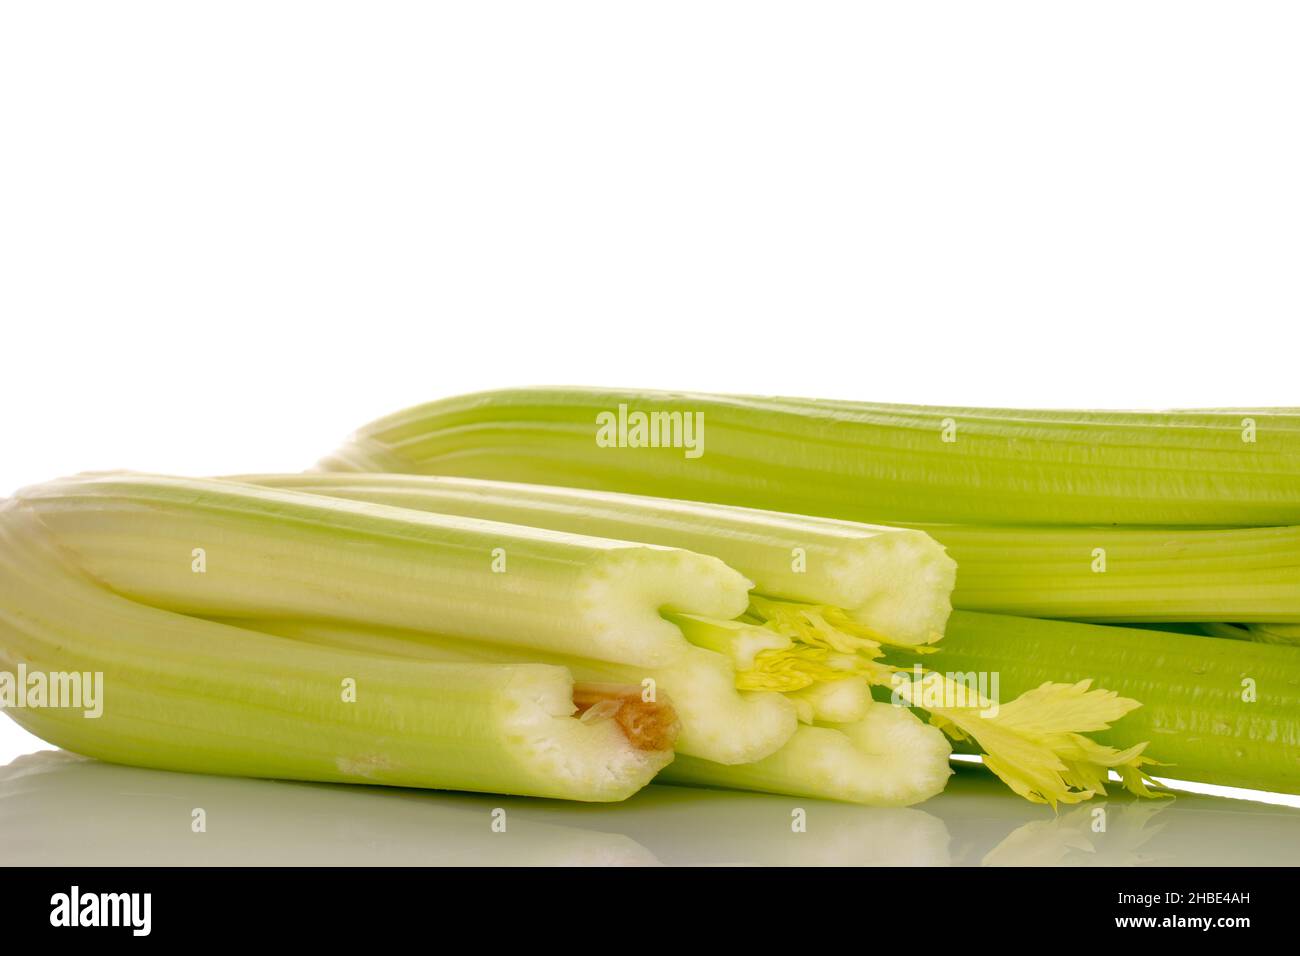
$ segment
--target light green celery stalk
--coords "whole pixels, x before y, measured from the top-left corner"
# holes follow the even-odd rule
[[[654,675],[658,688],[669,692],[683,724],[674,764],[681,764],[681,772],[665,779],[674,782],[774,792],[884,806],[902,806],[920,802],[940,792],[950,772],[948,759],[951,749],[941,731],[922,722],[906,708],[867,701],[853,723],[800,726],[781,748],[754,759],[726,764],[698,755],[714,749],[693,738],[693,727],[701,723],[689,704],[701,695],[690,692],[710,672],[688,666],[681,673],[661,672]],[[244,620],[233,623],[314,644],[353,649],[400,658],[447,661],[536,659],[537,652],[412,633],[299,621]],[[593,680],[643,681],[637,670],[565,660],[578,677]],[[700,655],[722,661],[722,654],[700,649]],[[709,726],[722,722],[710,714]]]
[[[1239,529],[998,527],[958,525],[924,525],[924,529],[947,548],[960,566],[952,603],[959,608],[1030,616],[1105,621],[1149,622],[1204,621],[1271,622],[1300,621],[1300,526]]]
[[[787,695],[805,708],[803,723],[780,749],[727,764],[709,758],[717,743],[700,738],[697,726],[719,727],[724,740],[728,738],[725,713],[712,707],[704,716],[691,709],[693,700],[707,700],[714,684],[736,679],[732,663],[783,650],[751,625],[692,620],[686,615],[676,615],[703,657],[728,664],[705,675],[697,666],[655,672],[605,665],[428,634],[307,622],[244,620],[231,623],[308,642],[421,660],[539,660],[567,665],[581,680],[635,682],[650,677],[670,695],[683,721],[677,759],[686,769],[670,778],[676,781],[759,790],[880,805],[900,805],[924,800],[938,792],[948,774],[946,734],[960,740],[973,739],[988,756],[989,765],[1018,793],[1035,802],[1072,803],[1105,791],[1102,781],[1108,768],[1118,769],[1131,790],[1147,796],[1140,745],[1122,751],[1096,744],[1081,734],[1100,728],[1137,706],[1137,702],[1085,686],[1049,685],[991,712],[988,699],[970,696],[944,675],[918,671],[913,677],[877,660],[880,647],[866,648],[868,656],[854,659],[851,643],[832,653],[850,659],[847,687],[828,681]],[[894,687],[897,700],[890,704],[871,702],[867,677]],[[834,642],[870,642],[843,633],[824,636]],[[934,727],[922,723],[908,707],[926,710]],[[823,695],[800,696],[815,687],[828,688]]]
[[[48,527],[88,573],[121,594],[158,607],[195,615],[309,618],[418,629],[648,666],[664,666],[684,654],[691,645],[659,612],[668,609],[729,620],[747,608],[749,582],[716,558],[685,551],[221,481],[128,474],[80,476],[22,489],[15,498]]]
[[[434,512],[675,547],[717,557],[749,578],[758,592],[769,597],[845,608],[853,619],[877,631],[883,641],[905,644],[930,643],[940,638],[948,615],[956,565],[930,537],[919,531],[686,501],[519,483],[428,476],[351,474],[241,475],[236,481]]]
[[[1148,756],[1159,763],[1161,776],[1215,784],[1292,793],[1300,792],[1300,656],[1293,647],[1272,646],[1169,631],[1063,622],[959,611],[954,613],[938,653],[915,660],[943,673],[998,673],[1003,698],[1032,691],[1047,681],[1093,681],[1143,703],[1108,730],[1094,734],[1098,742],[1125,749],[1149,740]]]
[[[1265,526],[1300,524],[1300,413],[1293,409],[1233,409],[1147,412],[983,409],[590,388],[529,388],[481,393],[438,401],[391,415],[361,428],[345,446],[319,463],[320,470],[402,472],[511,480],[715,502],[870,522],[1007,524]]]
[[[742,694],[729,660],[696,647],[663,613],[693,613],[725,621],[746,610],[748,581],[710,555],[222,481],[111,474],[63,480],[21,491],[19,506],[30,510],[91,575],[123,595],[166,609],[204,617],[304,620],[450,637],[483,645],[480,660],[537,661],[572,666],[584,681],[657,680],[685,716],[685,738],[690,751],[720,762],[751,761],[775,750],[795,731],[798,704],[761,686]]]
[[[406,661],[317,647],[149,607],[114,594],[82,574],[29,509],[10,501],[0,505],[0,697],[6,713],[31,732],[63,748],[114,762],[171,770],[264,777],[500,792],[593,801],[621,800],[637,790],[671,759],[671,707],[648,707],[633,697],[636,688],[576,688],[568,671],[539,664],[513,666],[451,665]],[[79,702],[51,689],[80,686]],[[577,717],[579,695],[590,705]]]
[[[746,763],[770,754],[792,736],[797,726],[797,707],[779,693],[737,691],[735,668],[727,656],[694,646],[672,664],[661,668],[647,668],[515,646],[453,638],[426,632],[413,632],[344,623],[296,620],[230,619],[226,623],[312,644],[392,657],[444,662],[541,663],[566,667],[578,681],[634,685],[643,697],[669,699],[681,723],[675,750],[722,763]]]

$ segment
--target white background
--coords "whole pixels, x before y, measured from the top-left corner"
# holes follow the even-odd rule
[[[521,384],[606,384],[942,403],[1062,406],[1296,405],[1300,303],[1300,6],[1276,3],[658,3],[5,3],[0,27],[0,491],[82,469],[127,468],[194,474],[305,468],[358,424],[408,404],[474,389]],[[9,721],[0,721],[0,762],[35,745]]]

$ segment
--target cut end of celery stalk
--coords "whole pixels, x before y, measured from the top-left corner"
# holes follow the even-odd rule
[[[659,776],[665,782],[748,790],[843,801],[875,806],[906,806],[921,802],[941,792],[951,772],[948,759],[952,749],[941,731],[923,722],[905,708],[875,702],[862,719],[854,723],[801,726],[787,744],[771,756],[750,764],[725,766],[689,757],[680,757]]]
[[[853,723],[864,719],[873,702],[870,685],[866,679],[856,676],[811,685],[803,689],[792,692],[792,696],[809,704],[812,719],[819,723]]]
[[[870,594],[863,603],[847,606],[846,610],[852,619],[883,636],[887,643],[912,646],[931,644],[941,639],[952,610],[951,597],[956,580],[957,564],[938,543],[924,533],[914,537],[899,534],[882,537],[872,555],[871,566],[861,571],[873,585]]]

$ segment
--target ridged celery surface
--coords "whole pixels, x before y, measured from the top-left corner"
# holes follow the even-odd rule
[[[321,470],[403,472],[512,480],[698,500],[879,523],[1104,524],[1212,526],[1271,526],[1300,524],[1300,415],[1293,409],[1167,411],[1163,412],[1047,411],[925,406],[588,388],[532,388],[481,393],[434,402],[388,416],[361,428],[345,446],[319,463]]]
[[[939,639],[947,618],[956,566],[939,545],[919,531],[686,501],[511,482],[387,474],[242,475],[237,481],[415,509],[680,548],[717,557],[749,578],[759,593],[788,600],[841,607],[894,643],[919,644]]]
[[[81,476],[22,489],[15,498],[37,515],[88,572],[120,594],[159,607],[196,615],[310,618],[417,629],[647,666],[667,666],[691,646],[659,612],[666,609],[728,619],[747,610],[749,582],[716,558],[685,551],[221,481],[126,474]]]
[[[956,611],[938,653],[918,659],[924,666],[946,672],[998,672],[1003,697],[1027,692],[1046,681],[1095,680],[1099,685],[1141,701],[1142,705],[1096,738],[1121,749],[1149,740],[1146,756],[1165,765],[1152,770],[1164,777],[1289,793],[1300,793],[1300,656],[1296,649],[1156,630],[1053,621]]]
[[[710,504],[588,490],[466,478],[356,473],[320,473],[300,475],[260,475],[238,479],[256,484],[583,533],[640,540],[713,554],[754,580],[757,591],[786,599],[853,608],[855,617],[900,643],[923,643],[941,633],[950,608],[942,595],[952,586],[953,564],[930,540],[909,538],[903,529]],[[959,568],[951,604],[969,610],[1102,621],[1300,621],[1300,527],[1231,529],[1034,527],[980,525],[920,525],[915,528],[943,546]]]
[[[82,709],[50,706],[6,707],[5,712],[34,734],[67,749],[109,761],[172,770],[310,780],[488,791],[595,801],[622,800],[645,784],[671,757],[671,707],[647,708],[632,697],[639,688],[576,688],[567,670],[540,664],[504,666],[423,663],[319,647],[145,606],[113,593],[82,574],[31,511],[13,501],[0,504],[0,668],[12,674],[102,674],[102,715],[90,717]],[[348,700],[345,681],[356,694]]]
[[[1064,528],[925,525],[925,530],[946,547],[959,566],[952,603],[962,609],[1032,616],[1104,621],[1147,622],[1208,621],[1268,622],[1300,621],[1300,527],[1213,529]]]
[[[667,697],[681,722],[675,750],[725,764],[755,761],[773,752],[792,736],[797,726],[797,707],[779,693],[737,691],[735,667],[724,655],[693,646],[673,664],[663,668],[646,668],[508,645],[451,638],[436,634],[316,621],[240,619],[228,623],[316,645],[347,649],[386,657],[448,662],[542,663],[566,667],[580,681],[628,684]]]

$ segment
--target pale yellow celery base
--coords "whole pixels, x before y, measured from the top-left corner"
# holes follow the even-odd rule
[[[789,695],[798,700],[807,702],[811,708],[812,720],[821,723],[852,723],[863,719],[872,705],[871,685],[862,677],[849,677],[838,680],[814,684],[793,692]]]
[[[851,802],[876,806],[906,806],[920,802],[941,792],[951,772],[948,761],[952,749],[941,731],[923,722],[907,709],[875,702],[862,720],[855,723],[800,727],[786,745],[764,760],[737,766],[725,766],[681,755],[659,775],[664,782],[732,788]]]

